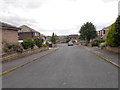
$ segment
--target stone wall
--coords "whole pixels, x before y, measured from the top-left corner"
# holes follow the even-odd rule
[[[120,53],[120,47],[111,47],[107,46],[106,49],[106,50],[117,53]]]
[[[44,51],[50,49],[47,47],[43,47],[41,48],[34,49],[30,50],[27,50],[22,53],[18,53],[16,52],[8,54],[3,55],[2,59],[1,57],[0,60],[5,61],[12,60],[23,57],[31,55],[39,52]]]

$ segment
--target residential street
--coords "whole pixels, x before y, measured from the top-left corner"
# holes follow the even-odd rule
[[[67,44],[60,44],[62,45],[57,45],[59,46],[59,50],[52,54],[46,56],[42,58],[15,71],[5,76],[3,76],[3,82],[2,80],[3,88],[118,88],[118,68],[109,63],[108,63],[92,53],[83,48],[84,47],[73,45],[75,46],[67,46]]]

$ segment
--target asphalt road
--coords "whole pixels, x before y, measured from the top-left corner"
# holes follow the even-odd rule
[[[39,60],[34,62],[19,69],[3,77],[3,88],[118,88],[118,69],[114,66],[106,62],[100,58],[93,54],[89,52],[83,48],[79,46],[68,46],[64,44],[63,45],[59,45],[59,47],[60,47],[58,51],[50,55],[44,57]]]

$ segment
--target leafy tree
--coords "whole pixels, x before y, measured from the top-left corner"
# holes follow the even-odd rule
[[[116,47],[120,46],[120,17],[119,15],[115,23],[110,26],[107,36],[107,40],[106,40],[108,45],[112,47]]]
[[[97,38],[97,34],[95,26],[90,22],[88,22],[83,25],[82,26],[79,32],[80,34],[80,39],[84,40],[88,40],[87,41],[89,44],[90,40],[95,38],[96,36]]]
[[[37,47],[40,47],[38,48],[42,47],[43,40],[41,38],[37,38],[35,39],[34,40],[34,41]]]

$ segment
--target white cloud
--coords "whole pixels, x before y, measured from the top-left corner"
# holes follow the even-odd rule
[[[107,0],[23,0],[5,0],[0,2],[3,4],[0,6],[1,10],[0,17],[1,15],[1,20],[4,21],[17,25],[27,24],[43,33],[43,34],[47,35],[50,34],[51,36],[52,32],[55,32],[60,35],[61,34],[67,34],[78,33],[78,31],[83,23],[88,22],[86,21],[92,22],[96,25],[97,29],[100,29],[113,23],[117,17],[118,11],[118,4],[117,0],[113,1],[114,0],[110,0],[109,3],[105,3],[109,1]]]

